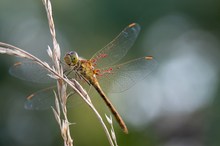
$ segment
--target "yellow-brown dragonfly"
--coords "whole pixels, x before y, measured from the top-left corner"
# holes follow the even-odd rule
[[[78,80],[85,80],[89,85],[93,86],[103,99],[122,129],[126,133],[128,132],[127,128],[124,122],[119,114],[106,95],[104,91],[115,92],[121,92],[133,86],[137,82],[146,77],[156,68],[157,62],[151,56],[147,56],[129,61],[118,65],[113,65],[125,56],[127,52],[133,45],[140,31],[140,27],[137,23],[133,23],[128,26],[114,39],[110,43],[100,50],[89,60],[79,57],[77,53],[73,51],[69,52],[64,56],[64,60],[66,68],[65,73],[67,77],[72,78],[73,73]],[[31,62],[22,62],[14,65],[9,71],[12,75],[21,79],[37,82],[42,80],[47,81],[46,71],[42,72],[40,66]],[[49,97],[44,95],[45,92],[53,93],[49,90],[45,89],[35,93],[28,97],[28,102],[26,102],[26,108],[31,109],[37,109],[51,104],[51,101]],[[43,77],[39,74],[44,74],[44,77]]]

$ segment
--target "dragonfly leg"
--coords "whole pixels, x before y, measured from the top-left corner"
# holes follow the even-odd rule
[[[78,78],[85,80],[83,81],[87,81],[86,82],[90,87],[91,85],[91,84],[88,79],[85,78],[87,77],[83,77],[85,76],[78,74],[80,73],[75,73],[80,77]]]

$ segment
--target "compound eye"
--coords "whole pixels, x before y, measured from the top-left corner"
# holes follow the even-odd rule
[[[74,65],[78,62],[78,54],[77,53],[72,51],[70,57],[71,55],[71,60]]]
[[[68,65],[72,65],[72,66],[76,64],[78,61],[78,54],[76,52],[72,51],[68,53],[67,53],[64,58],[65,63]]]
[[[69,54],[67,54],[64,56],[64,60],[66,64],[70,66],[71,64],[71,58]]]

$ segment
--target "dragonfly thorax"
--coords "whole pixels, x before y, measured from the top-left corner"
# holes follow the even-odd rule
[[[92,80],[96,80],[93,78],[96,78],[96,72],[97,72],[94,68],[93,63],[89,60],[84,59],[80,58],[76,52],[72,51],[65,54],[64,59],[65,63],[72,69],[69,70],[71,70],[78,74],[79,75],[84,76],[82,77],[88,81],[88,82],[92,82]]]

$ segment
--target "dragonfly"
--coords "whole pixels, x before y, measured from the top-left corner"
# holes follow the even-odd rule
[[[133,45],[139,34],[140,30],[140,26],[136,23],[132,23],[125,28],[120,34],[104,47],[93,55],[90,59],[85,59],[79,56],[75,51],[71,51],[65,54],[63,66],[68,69],[63,72],[69,78],[74,78],[81,81],[85,81],[88,85],[93,87],[102,98],[109,109],[114,116],[119,125],[125,133],[129,133],[125,123],[122,118],[105,93],[108,92],[121,92],[126,90],[133,86],[139,81],[145,78],[155,69],[157,65],[157,61],[151,56],[146,56],[128,61],[120,64],[115,64],[118,62],[126,55],[128,51]],[[39,66],[39,65],[32,62],[19,62],[10,68],[10,73],[14,76],[21,79],[36,82],[42,81],[47,81],[48,77],[46,71]],[[36,108],[45,102],[45,104],[51,104],[51,98],[44,96],[44,93],[49,92],[52,88],[41,90],[27,97],[27,108],[33,109]]]

